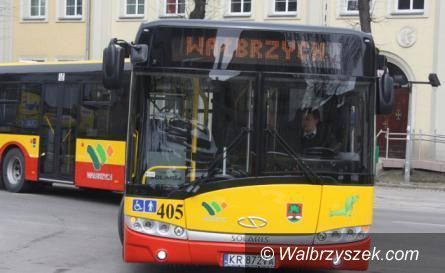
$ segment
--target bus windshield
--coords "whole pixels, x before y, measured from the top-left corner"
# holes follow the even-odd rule
[[[265,148],[264,155],[263,175],[281,175],[298,173],[298,168],[291,157],[292,153],[300,157],[311,170],[320,175],[327,175],[342,183],[358,181],[359,176],[369,174],[371,169],[369,140],[371,123],[367,114],[371,109],[369,108],[371,81],[354,79],[347,79],[343,80],[305,77],[287,77],[274,75],[265,79],[263,90],[265,98],[262,112],[265,116],[264,144]],[[364,180],[363,176],[359,180]]]
[[[137,146],[137,170],[134,181],[145,185],[159,193],[171,192],[198,180],[207,183],[253,177],[278,176],[304,177],[304,170],[295,162],[296,157],[315,174],[328,176],[339,183],[362,182],[364,176],[369,176],[371,172],[370,123],[369,117],[371,94],[370,90],[374,84],[373,80],[354,78],[342,79],[298,74],[262,73],[262,80],[259,80],[259,73],[221,71],[199,74],[164,72],[137,72],[136,84],[142,92],[138,101],[143,114],[140,118],[139,142]]]

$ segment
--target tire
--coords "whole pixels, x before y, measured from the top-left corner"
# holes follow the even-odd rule
[[[4,187],[10,192],[16,193],[20,193],[30,191],[32,187],[32,185],[25,181],[25,162],[24,157],[20,150],[15,147],[7,152],[3,159],[2,170],[2,175]]]
[[[124,218],[123,208],[124,204],[124,198],[122,198],[122,200],[120,204],[118,216],[118,232],[120,241],[123,246],[123,238]]]

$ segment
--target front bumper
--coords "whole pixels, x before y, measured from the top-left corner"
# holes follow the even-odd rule
[[[306,268],[329,269],[356,270],[367,270],[369,261],[364,260],[343,260],[335,266],[332,259],[315,259],[317,260],[288,258],[280,259],[280,248],[295,248],[295,245],[274,245],[239,243],[207,242],[178,240],[145,235],[133,231],[125,226],[125,235],[123,256],[126,262],[168,263],[173,264],[196,265],[223,266],[223,256],[225,253],[242,254],[254,254],[259,255],[262,248],[266,246],[270,247],[275,251],[276,268]],[[361,241],[349,243],[322,245],[298,246],[298,250],[309,252],[313,249],[319,253],[323,251],[362,251],[369,250],[371,242],[369,237]],[[156,259],[156,253],[161,250],[167,252],[167,258],[163,261]]]

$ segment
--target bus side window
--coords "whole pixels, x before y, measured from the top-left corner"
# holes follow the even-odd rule
[[[120,139],[124,139],[126,134],[127,110],[128,101],[123,91],[121,90],[111,90],[105,89],[100,83],[87,83],[84,87],[82,98],[82,103],[80,111],[80,118],[79,135],[83,137],[105,138]]]
[[[128,90],[122,89],[117,90],[110,90],[111,92],[110,120],[109,134],[114,138],[119,139],[125,139],[127,131],[127,127],[128,103]]]
[[[0,87],[0,132],[5,132],[9,133],[16,132],[18,129],[16,125],[17,109],[19,101],[19,84],[1,84]]]
[[[39,122],[41,107],[41,98],[42,86],[39,84],[23,84],[21,87],[21,96],[18,107],[17,116],[17,125],[21,130],[22,133],[32,133],[39,134]]]

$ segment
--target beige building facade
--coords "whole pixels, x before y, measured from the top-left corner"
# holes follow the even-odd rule
[[[103,49],[113,36],[129,41],[133,40],[141,22],[171,18],[187,18],[194,7],[194,0],[8,0],[11,12],[8,20],[10,33],[2,32],[0,36],[11,37],[1,39],[0,61],[53,61],[95,59],[101,59]],[[370,0],[373,33],[377,47],[386,55],[394,71],[411,81],[423,81],[428,79],[428,73],[437,72],[440,78],[445,79],[445,55],[442,50],[445,46],[445,1],[435,0]],[[206,19],[258,21],[293,24],[305,24],[342,27],[358,29],[358,0],[207,0],[206,9]],[[445,113],[445,107],[441,107],[441,101],[445,101],[445,89],[423,85],[413,85],[411,95],[407,87],[399,92],[403,103],[398,103],[392,122],[405,128],[397,130],[406,131],[406,125],[411,114],[411,128],[417,132],[445,134],[445,122],[441,121]],[[415,142],[413,154],[423,158],[445,160],[445,145],[423,144],[420,149]],[[382,130],[391,125],[386,119],[378,119],[377,127]]]
[[[12,34],[10,40],[12,46],[9,53],[9,60],[14,61],[68,61],[89,59],[88,36],[88,24],[89,18],[88,13],[89,9],[88,5],[89,1],[81,0],[67,0],[63,1],[51,0],[11,0],[10,5],[11,9],[10,13],[12,17],[11,30]]]
[[[0,62],[9,62],[13,60],[11,55],[12,49],[12,25],[13,21],[12,10],[13,9],[12,0],[6,0],[4,1],[0,1]]]

